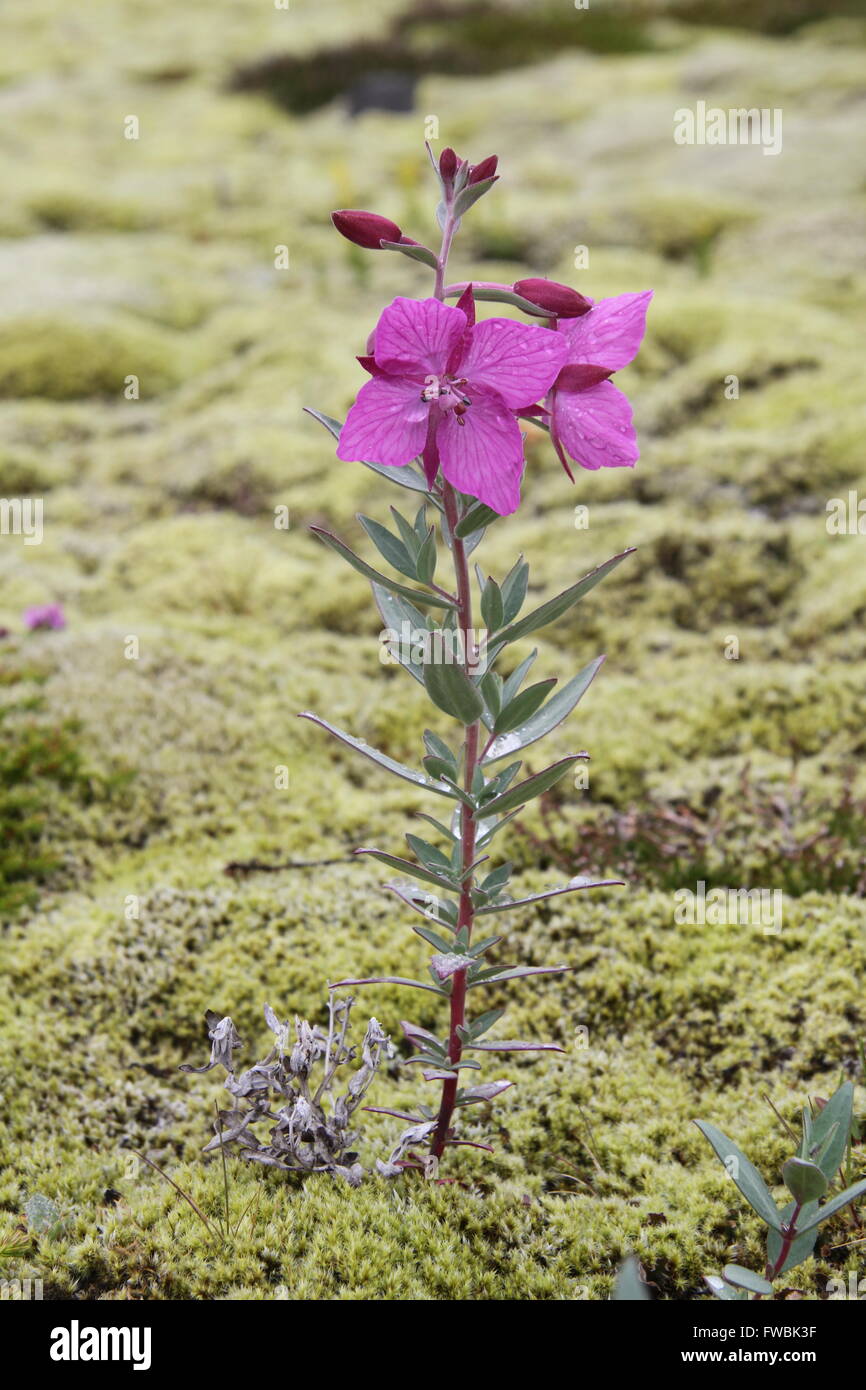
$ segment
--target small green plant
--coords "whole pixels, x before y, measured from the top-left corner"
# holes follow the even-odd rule
[[[767,1225],[767,1258],[763,1276],[736,1264],[726,1265],[721,1275],[705,1275],[705,1281],[716,1298],[727,1301],[772,1297],[776,1278],[810,1258],[820,1226],[866,1192],[866,1177],[827,1197],[844,1164],[844,1181],[851,1180],[852,1148],[859,1131],[853,1114],[854,1090],[852,1082],[844,1082],[821,1108],[805,1107],[802,1114],[802,1132],[797,1152],[784,1163],[781,1175],[791,1197],[786,1206],[779,1208],[762,1176],[738,1146],[709,1121],[695,1121],[749,1205]]]

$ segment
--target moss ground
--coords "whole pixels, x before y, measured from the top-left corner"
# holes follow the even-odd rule
[[[274,8],[244,0],[197,6],[91,4],[68,26],[56,0],[33,0],[0,58],[0,103],[17,141],[0,149],[0,494],[44,497],[44,543],[0,536],[0,699],[12,706],[39,688],[40,718],[72,730],[86,776],[41,785],[41,842],[51,875],[1,935],[0,1093],[4,1117],[0,1211],[11,1230],[31,1193],[50,1195],[66,1222],[16,1266],[41,1273],[52,1295],[119,1298],[606,1298],[619,1257],[635,1248],[664,1298],[702,1298],[701,1274],[731,1259],[758,1266],[759,1234],[690,1120],[712,1118],[777,1179],[786,1141],[762,1094],[787,1117],[854,1066],[866,1025],[864,899],[805,878],[786,899],[783,930],[675,926],[673,894],[652,879],[503,918],[509,953],[530,963],[564,959],[575,971],[489,1001],[509,1004],[508,1029],[560,1041],[563,1058],[508,1065],[519,1084],[466,1132],[495,1140],[495,1157],[464,1149],[451,1168],[460,1185],[295,1183],[232,1164],[234,1214],[259,1197],[230,1243],[213,1242],[194,1212],[130,1151],[143,1149],[214,1215],[223,1175],[199,1159],[219,1081],[178,1074],[180,1060],[203,1061],[204,1008],[231,1012],[251,1055],[265,1039],[261,1004],[322,1019],[327,980],[349,971],[415,971],[424,955],[371,868],[351,863],[231,880],[231,860],[338,857],[370,841],[396,850],[419,797],[366,769],[294,715],[312,707],[397,757],[414,760],[427,713],[420,692],[378,662],[378,622],[363,581],[307,535],[308,523],[326,523],[360,544],[355,511],[381,515],[394,497],[369,471],[334,461],[328,436],[300,411],[308,403],[342,418],[360,382],[354,358],[385,299],[425,291],[425,269],[397,257],[363,256],[331,233],[329,208],[373,205],[420,239],[429,234],[430,191],[420,153],[426,117],[438,117],[441,139],[476,158],[499,151],[504,179],[466,221],[454,266],[496,280],[545,273],[597,296],[655,287],[647,346],[621,382],[633,400],[644,453],[634,474],[582,475],[573,490],[538,439],[531,442],[525,506],[485,541],[484,564],[500,577],[522,548],[541,596],[633,543],[639,552],[539,644],[539,673],[568,675],[603,650],[607,667],[549,751],[591,750],[590,788],[564,797],[561,854],[593,811],[722,798],[728,865],[740,855],[747,885],[774,888],[761,829],[737,804],[742,767],[782,792],[791,782],[829,803],[863,790],[866,581],[862,536],[827,534],[826,502],[863,486],[864,406],[858,380],[864,309],[863,22],[804,4],[801,27],[775,36],[691,23],[688,6],[659,4],[623,53],[562,46],[549,58],[476,76],[423,76],[413,114],[348,116],[337,102],[294,117],[257,91],[231,91],[232,70],[280,49],[312,54],[332,37],[379,39],[399,2]],[[697,101],[784,110],[784,150],[676,146],[672,112]],[[857,1262],[843,1218],[790,1284],[820,1298],[829,1275]],[[378,1081],[374,1104],[406,1106],[424,1085],[398,1067]],[[23,608],[56,600],[68,614],[65,631],[22,634]],[[359,1003],[396,1030],[407,1000],[386,986]],[[553,877],[516,836],[509,847],[527,890]],[[370,1116],[364,1154],[383,1154],[400,1123]],[[289,507],[290,529],[274,529],[276,506]],[[589,529],[575,528],[575,505],[589,506]],[[574,247],[587,245],[590,268],[574,268]],[[786,28],[769,4],[767,28]]]

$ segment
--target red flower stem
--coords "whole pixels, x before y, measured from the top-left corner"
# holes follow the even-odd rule
[[[472,598],[468,564],[464,542],[454,534],[459,518],[457,501],[454,490],[449,483],[443,482],[443,497],[446,518],[450,532],[457,586],[458,621],[463,637],[463,650],[467,666],[472,663],[475,655],[472,643]],[[452,1066],[461,1060],[462,1044],[458,1029],[465,1026],[466,972],[464,968],[451,977],[452,983],[448,1056]],[[436,1128],[431,1143],[431,1156],[440,1159],[448,1139],[458,1085],[458,1075],[444,1081]],[[478,721],[466,727],[464,746],[464,790],[471,795],[479,753],[479,725]],[[473,811],[463,802],[461,809],[462,870],[465,874],[475,859],[476,824]],[[462,884],[459,903],[457,929],[465,928],[466,937],[470,940],[474,918],[472,898],[472,874]]]

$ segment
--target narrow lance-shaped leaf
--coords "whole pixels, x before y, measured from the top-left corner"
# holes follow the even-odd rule
[[[798,1231],[799,1235],[805,1235],[841,1210],[866,1192],[866,1179],[862,1179],[838,1194],[821,1207],[817,1211],[807,1223],[801,1224],[798,1220]]]
[[[352,852],[357,856],[369,856],[401,872],[406,873],[424,882],[433,884],[447,892],[454,892],[456,887],[455,882],[427,869],[422,865],[374,848],[366,847],[361,847]]]
[[[634,553],[634,548],[630,548],[615,556],[588,574],[574,585],[559,594],[537,609],[495,634],[497,641],[513,642],[552,622],[575,604],[629,555]]]
[[[587,758],[585,753],[567,756],[540,772],[516,784],[484,806],[484,817],[503,814],[514,809],[539,796],[555,784],[580,758]]]
[[[420,773],[402,764],[309,711],[303,711],[297,716],[311,722],[324,729],[336,739],[385,770],[422,789],[451,798],[453,794],[450,788],[444,783],[434,781]]]
[[[413,580],[418,578],[415,561],[403,541],[374,519],[359,513],[358,519],[370,538],[385,560],[401,573]]]
[[[767,1297],[773,1295],[773,1286],[765,1278],[742,1266],[735,1264],[729,1264],[724,1267],[723,1277],[727,1283],[739,1288]]]
[[[851,1129],[854,1094],[853,1084],[849,1081],[840,1086],[817,1116],[811,1121],[810,1152],[807,1156],[817,1163],[827,1179],[831,1180],[843,1161]]]
[[[500,899],[489,905],[476,908],[476,916],[497,912],[512,910],[560,895],[585,889],[591,889],[612,886],[625,886],[622,880],[594,880],[587,878],[577,878],[570,881],[567,885],[518,899]]]
[[[433,251],[422,245],[409,242],[390,242],[382,240],[380,244],[381,249],[398,252],[435,270],[438,264],[436,255]]]
[[[778,1230],[782,1227],[780,1214],[766,1184],[758,1171],[741,1150],[715,1126],[708,1122],[696,1121],[697,1126],[711,1145],[732,1179],[748,1202],[767,1224]]]
[[[496,717],[493,730],[497,737],[525,725],[540,708],[557,682],[555,678],[549,678],[526,688],[503,708]]]
[[[552,731],[572,712],[590,685],[606,659],[602,656],[592,661],[561,689],[549,697],[540,710],[512,729],[496,737],[483,761],[486,765],[527,747]]]
[[[363,985],[382,984],[391,984],[423,990],[447,997],[447,991],[430,984],[408,978],[387,976],[389,977],[372,977],[345,979],[329,984],[330,990],[346,987],[355,987]]]
[[[349,563],[355,570],[374,582],[395,593],[401,594],[417,604],[425,604],[439,608],[451,609],[455,606],[451,602],[440,595],[413,589],[388,577],[372,567],[336,536],[317,526],[311,526],[310,530],[322,541]]]

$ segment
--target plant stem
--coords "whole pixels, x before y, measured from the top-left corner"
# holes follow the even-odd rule
[[[472,596],[465,544],[455,533],[460,516],[457,495],[453,487],[443,478],[442,499],[448,528],[456,581],[458,627],[462,635],[464,661],[468,672],[474,664]],[[450,1020],[448,1056],[452,1066],[461,1060],[462,1044],[458,1029],[465,1026],[466,969],[455,972],[451,979]],[[444,1081],[436,1127],[431,1143],[431,1156],[438,1164],[448,1140],[458,1086],[458,1073]],[[452,194],[447,200],[442,229],[442,241],[437,263],[434,296],[440,300],[445,300],[447,264],[455,228]],[[479,754],[479,725],[477,721],[465,729],[463,756],[465,792],[471,795]],[[473,811],[464,802],[461,806],[461,861],[463,874],[469,869],[475,858],[476,825]],[[472,876],[468,874],[461,886],[458,914],[457,931],[464,930],[466,940],[470,940],[474,917],[472,898]]]
[[[467,667],[473,663],[475,653],[472,644],[472,598],[467,558],[464,543],[454,534],[459,517],[456,494],[450,484],[444,481],[443,490],[446,517],[451,535],[458,601],[458,623],[463,636],[463,651]],[[465,1026],[466,972],[464,968],[451,977],[452,984],[448,1056],[452,1064],[459,1063],[462,1052],[462,1044],[458,1029]],[[431,1144],[431,1153],[437,1160],[441,1157],[448,1138],[458,1084],[457,1075],[444,1081],[436,1129]],[[464,790],[470,795],[479,758],[479,725],[478,721],[466,727],[464,742]],[[463,874],[472,864],[475,857],[476,825],[474,813],[464,802],[461,806],[461,837]],[[457,929],[464,929],[467,942],[471,937],[474,915],[472,899],[472,875],[463,881],[460,894]]]
[[[796,1203],[790,1219],[782,1229],[782,1242],[779,1255],[774,1265],[767,1264],[765,1276],[772,1283],[781,1271],[790,1252],[791,1247],[798,1233],[796,1228],[801,1209],[801,1203]]]

